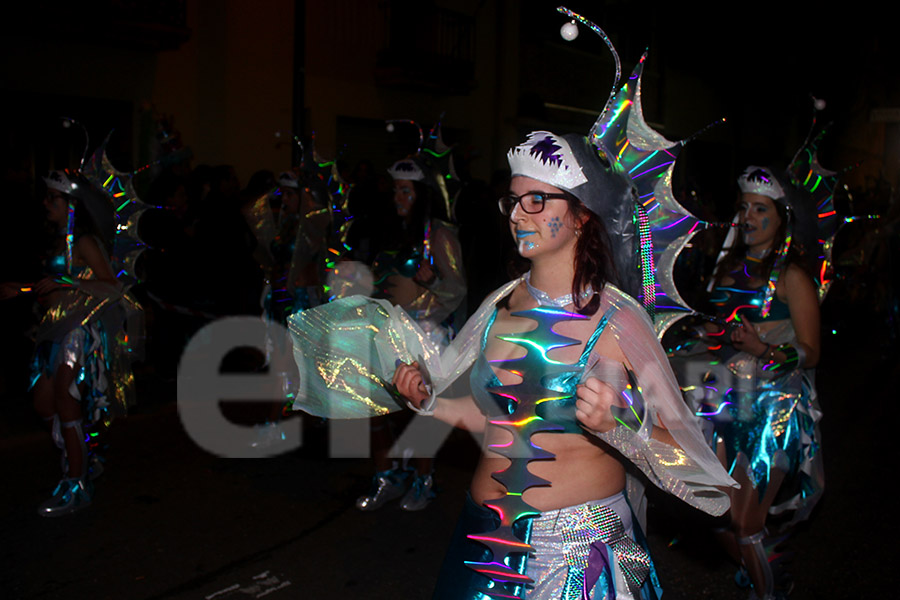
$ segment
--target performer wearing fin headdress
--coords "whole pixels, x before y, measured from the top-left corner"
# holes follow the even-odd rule
[[[32,372],[32,389],[35,409],[48,425],[55,443],[62,452],[63,477],[48,500],[39,507],[40,516],[62,516],[89,506],[93,495],[93,480],[102,472],[102,464],[86,445],[86,435],[109,423],[116,414],[121,414],[133,400],[133,378],[129,367],[137,330],[126,331],[126,320],[135,316],[140,308],[126,292],[125,284],[117,280],[110,259],[116,225],[110,198],[79,171],[52,171],[45,179],[47,191],[43,202],[49,222],[57,232],[52,250],[45,262],[47,276],[33,284],[4,284],[4,294],[34,292],[46,309],[36,334],[36,349]]]
[[[731,553],[740,559],[758,598],[775,598],[777,583],[765,549],[767,515],[795,510],[791,524],[807,517],[824,490],[818,422],[821,416],[812,382],[813,370],[819,358],[819,308],[816,285],[808,267],[816,242],[812,199],[786,175],[776,175],[770,168],[749,166],[737,180],[741,193],[737,220],[740,227],[729,234],[715,274],[711,300],[726,328],[713,327],[714,343],[726,342],[737,352],[724,361],[733,381],[717,383],[729,391],[699,411],[714,422],[719,454],[741,487],[732,491],[732,534],[723,536]],[[790,498],[775,500],[786,481],[791,484]]]
[[[436,598],[657,598],[659,585],[631,506],[643,513],[636,480],[626,477],[624,459],[632,462],[656,485],[714,516],[725,513],[729,501],[721,488],[734,484],[704,441],[693,414],[686,407],[648,315],[636,300],[642,279],[636,264],[638,241],[646,248],[645,231],[635,231],[637,205],[631,179],[604,144],[638,119],[640,64],[631,81],[592,128],[590,137],[537,131],[508,153],[513,180],[499,203],[521,256],[531,262],[531,270],[492,293],[447,348],[441,352],[415,323],[389,304],[352,297],[291,321],[296,357],[302,372],[328,372],[328,379],[312,380],[298,404],[311,413],[349,417],[390,411],[405,400],[415,411],[484,434],[483,453],[471,483],[471,492],[437,585]],[[453,399],[439,395],[471,366],[471,396]],[[392,371],[396,392],[382,380]],[[604,36],[595,25],[566,11]]]
[[[259,244],[259,261],[266,274],[267,287],[264,293],[263,306],[267,319],[284,324],[287,316],[332,299],[336,293],[327,287],[334,265],[347,252],[346,235],[352,220],[346,209],[349,186],[342,181],[334,161],[322,161],[314,147],[314,137],[306,147],[294,136],[303,155],[298,169],[282,172],[277,178],[276,187],[257,198],[245,208],[245,217]]]
[[[438,347],[446,347],[457,332],[464,318],[459,312],[464,309],[466,286],[458,228],[450,222],[451,204],[445,178],[454,176],[450,149],[441,142],[439,122],[428,134],[427,141],[420,139],[420,144],[425,143],[414,156],[395,162],[388,171],[394,182],[394,202],[400,227],[395,245],[380,252],[372,265],[378,295],[405,310]],[[374,457],[376,470],[370,490],[358,499],[356,505],[361,510],[374,510],[402,494],[401,509],[412,511],[424,509],[434,496],[433,457],[415,456],[413,472],[408,472],[402,464],[394,464],[387,454],[396,441],[393,429],[400,427],[390,416],[373,420],[372,427]],[[443,158],[442,164],[437,164],[437,158]],[[416,449],[404,449],[407,453]]]
[[[618,222],[635,209],[630,180],[583,136],[533,132],[526,142],[510,151],[511,189],[499,202],[521,255],[532,263],[529,271],[494,294],[479,312],[470,399],[435,398],[426,391],[418,364],[400,367],[394,377],[398,391],[417,407],[449,423],[484,433],[483,455],[474,475],[469,496],[436,590],[435,598],[572,598],[591,597],[648,598],[659,593],[654,569],[625,494],[625,467],[610,445],[645,471],[656,484],[714,515],[723,513],[728,503],[713,487],[732,483],[704,445],[692,415],[687,411],[648,318],[638,303],[612,283],[617,257],[627,262],[631,247],[617,254],[607,235],[606,223]]]

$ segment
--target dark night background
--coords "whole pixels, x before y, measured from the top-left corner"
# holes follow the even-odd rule
[[[0,280],[26,280],[41,271],[43,175],[50,169],[76,166],[85,142],[79,129],[59,127],[59,116],[75,117],[87,127],[93,148],[114,128],[108,153],[120,170],[134,169],[161,157],[160,123],[177,132],[193,158],[181,167],[231,165],[242,187],[259,168],[279,172],[297,163],[289,145],[273,140],[275,130],[311,135],[327,157],[341,153],[349,175],[366,159],[375,174],[414,148],[414,137],[384,131],[384,118],[413,118],[428,128],[443,111],[445,141],[455,144],[459,170],[481,194],[465,216],[475,232],[471,260],[470,305],[505,277],[496,254],[504,252],[505,234],[483,211],[494,211],[492,184],[502,183],[506,149],[533,129],[586,132],[608,97],[615,69],[605,45],[584,27],[573,44],[558,37],[564,19],[549,1],[278,0],[250,3],[228,0],[103,1],[86,4],[45,0],[7,8],[0,57],[0,89],[6,104],[2,143],[3,193],[0,227]],[[822,166],[847,171],[835,203],[843,215],[881,215],[880,219],[847,225],[835,241],[836,281],[822,307],[823,357],[817,372],[827,473],[827,493],[812,518],[789,543],[796,599],[888,596],[898,528],[890,487],[898,373],[897,187],[900,182],[900,81],[895,18],[882,3],[809,4],[805,3],[647,3],[597,0],[568,4],[608,32],[621,56],[623,79],[648,49],[643,85],[645,119],[670,140],[681,140],[724,118],[688,144],[676,165],[672,183],[678,197],[705,219],[731,219],[736,193],[735,179],[746,164],[786,165],[810,131],[813,97],[826,101],[817,125],[832,124],[819,150]],[[108,466],[92,508],[61,520],[40,519],[35,512],[58,478],[55,453],[31,408],[27,382],[34,311],[29,298],[0,301],[0,448],[5,472],[0,488],[0,598],[238,598],[270,591],[269,598],[428,598],[477,452],[465,434],[455,435],[437,457],[440,494],[428,510],[407,515],[394,506],[369,514],[356,512],[352,502],[366,487],[372,464],[367,459],[328,459],[328,427],[306,418],[303,449],[264,461],[212,457],[190,441],[178,418],[175,381],[179,344],[157,342],[137,368],[138,407],[108,432]],[[710,537],[711,521],[655,496],[648,533],[668,598],[746,598],[730,581],[734,571]],[[203,286],[177,298],[222,315],[253,310],[226,303],[247,291],[231,264],[201,278],[208,264],[190,262]],[[679,263],[677,279],[686,296],[697,297],[716,238],[701,235]],[[150,338],[167,328],[193,332],[209,319],[173,316],[148,300]],[[135,180],[141,195],[148,195],[159,170],[151,167]],[[374,223],[382,199],[374,190],[371,201],[356,208]],[[254,422],[254,410],[237,411],[235,419]],[[229,249],[234,239],[217,239],[213,251]]]

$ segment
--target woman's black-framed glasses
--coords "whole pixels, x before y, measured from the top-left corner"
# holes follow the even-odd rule
[[[556,193],[540,192],[534,191],[518,196],[510,192],[500,197],[498,201],[499,211],[505,216],[509,216],[518,202],[524,212],[530,214],[536,214],[542,212],[547,200],[558,199],[568,199],[568,195],[563,193]]]

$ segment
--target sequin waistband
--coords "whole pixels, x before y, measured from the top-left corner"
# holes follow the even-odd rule
[[[581,504],[554,510],[543,511],[540,517],[533,520],[532,529],[533,535],[552,532],[562,523],[569,521],[572,517],[594,506],[600,506],[608,508],[614,511],[620,519],[626,532],[631,536],[632,528],[632,513],[623,491],[605,498],[586,502]]]

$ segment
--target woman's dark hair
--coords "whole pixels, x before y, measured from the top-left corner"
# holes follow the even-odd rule
[[[438,192],[423,182],[417,181],[412,181],[416,199],[413,204],[405,231],[405,244],[417,245],[422,243],[422,237],[426,220],[435,219],[449,221],[442,197]]]
[[[594,315],[599,308],[601,293],[607,282],[615,276],[615,271],[610,258],[608,235],[602,220],[575,197],[566,193],[570,212],[576,223],[583,222],[580,226],[580,234],[576,241],[574,262],[575,272],[572,285],[572,291],[576,311],[583,315]],[[590,287],[594,292],[586,304],[582,304],[581,292]]]
[[[576,241],[574,261],[574,275],[572,285],[572,294],[576,311],[580,314],[588,316],[594,315],[599,310],[601,293],[607,282],[615,278],[615,269],[610,259],[609,241],[606,229],[601,219],[587,208],[583,203],[570,193],[564,191],[571,216],[576,223],[583,222],[578,228],[580,232]],[[510,272],[512,276],[519,276],[528,270],[529,261],[516,255],[510,263]],[[593,290],[593,294],[586,302],[581,299],[581,293],[589,287]]]

